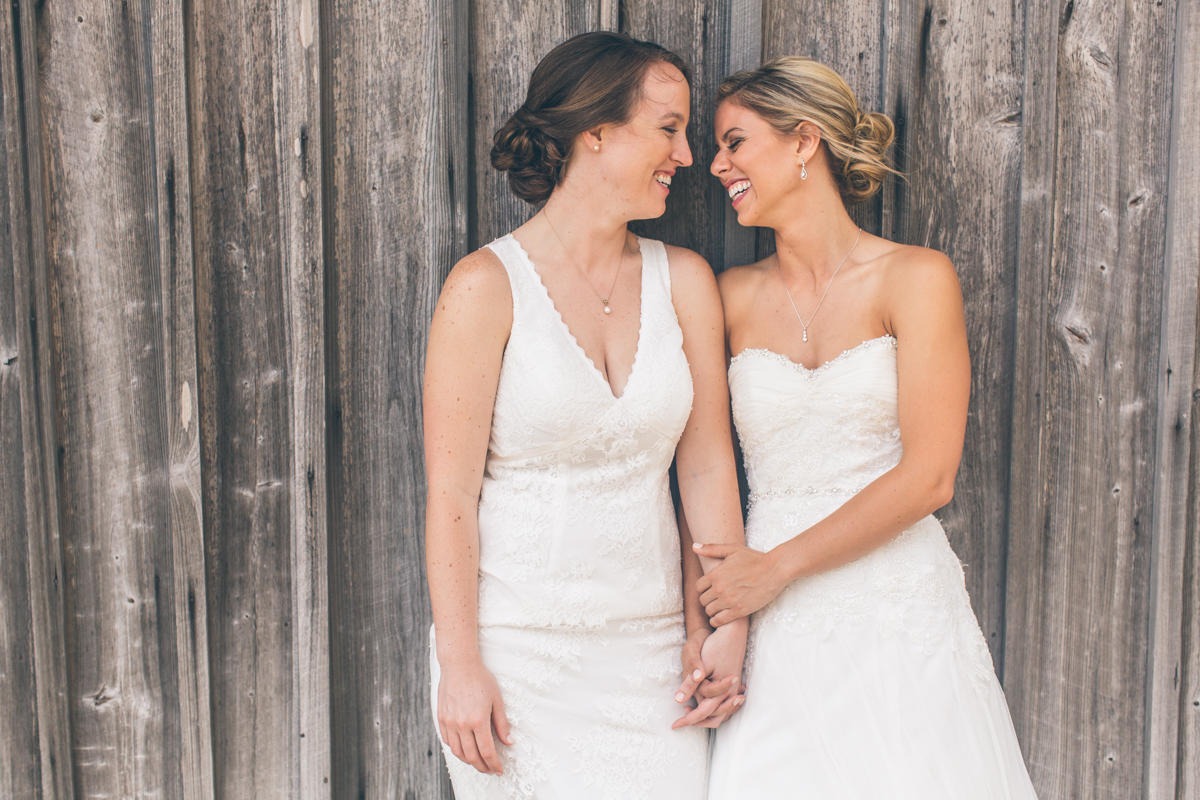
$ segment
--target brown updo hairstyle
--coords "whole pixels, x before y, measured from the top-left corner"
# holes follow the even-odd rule
[[[728,77],[719,87],[716,104],[728,100],[759,115],[782,134],[793,135],[800,122],[811,121],[820,131],[832,173],[844,203],[851,204],[862,202],[877,193],[888,174],[900,175],[888,162],[886,152],[895,139],[894,124],[885,114],[861,111],[853,92],[843,78],[831,68],[806,57],[788,56],[771,60],[757,69],[738,72]]]
[[[525,103],[495,132],[490,158],[493,168],[507,173],[510,190],[521,200],[534,204],[544,202],[562,180],[576,136],[601,124],[623,124],[631,119],[640,100],[645,74],[656,62],[676,66],[690,85],[692,75],[686,62],[676,54],[652,42],[641,41],[621,33],[600,31],[580,34],[557,46],[541,60],[531,75]]]

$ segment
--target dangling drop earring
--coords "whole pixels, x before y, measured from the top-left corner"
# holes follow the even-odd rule
[[[801,157],[801,167],[800,180],[807,180],[807,172],[805,168],[805,160]]]

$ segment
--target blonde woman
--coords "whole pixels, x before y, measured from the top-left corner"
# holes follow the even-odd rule
[[[778,252],[755,264],[726,270],[721,276],[733,411],[752,491],[745,546],[699,546],[698,553],[724,560],[697,583],[707,612],[717,627],[755,615],[750,637],[745,707],[715,736],[709,799],[810,797],[825,800],[994,800],[1034,797],[1003,696],[965,589],[961,567],[932,512],[951,500],[967,417],[970,371],[961,294],[954,267],[942,253],[883,240],[857,228],[845,206],[871,197],[891,170],[884,157],[894,132],[887,116],[861,112],[849,87],[835,72],[809,59],[789,57],[729,77],[719,90],[716,130],[720,148],[710,168],[727,189],[741,224],[773,228]]]
[[[426,540],[429,583],[435,624],[432,703],[457,797],[700,800],[705,794],[709,731],[737,709],[746,622],[711,632],[694,588],[703,566],[676,526],[667,474],[674,457],[682,499],[699,542],[743,542],[723,361],[721,301],[711,269],[696,253],[634,236],[626,222],[662,215],[675,171],[692,163],[686,133],[689,111],[688,67],[676,54],[618,33],[598,32],[577,36],[551,51],[534,70],[525,103],[496,134],[491,159],[519,198],[542,207],[528,222],[456,264],[445,285],[432,322],[425,379],[424,412],[428,496]]]

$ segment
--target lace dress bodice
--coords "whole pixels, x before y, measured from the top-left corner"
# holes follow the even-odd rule
[[[987,647],[965,589],[962,568],[937,520],[931,514],[863,557],[824,572],[796,579],[752,617],[746,665],[747,700],[741,710],[717,730],[712,757],[708,800],[809,797],[827,800],[1036,800]],[[746,535],[749,546],[764,551],[804,534],[901,461],[903,449],[899,430],[897,344],[890,336],[867,341],[811,371],[770,350],[745,350],[730,361],[729,378],[733,411],[752,492]]]
[[[480,624],[526,627],[601,626],[610,620],[661,615],[681,611],[679,540],[666,474],[691,408],[692,383],[673,306],[665,247],[655,240],[639,239],[642,256],[642,295],[639,337],[634,365],[623,394],[619,399],[568,330],[521,245],[510,234],[489,245],[501,258],[509,274],[513,297],[513,323],[501,370],[480,503]]]

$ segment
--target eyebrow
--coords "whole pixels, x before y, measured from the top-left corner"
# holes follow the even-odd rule
[[[681,113],[677,112],[669,112],[664,114],[660,117],[660,121],[669,120],[683,121],[686,118]]]
[[[728,141],[729,136],[736,131],[744,133],[745,131],[739,127],[735,126],[728,129],[719,137],[721,141]]]

